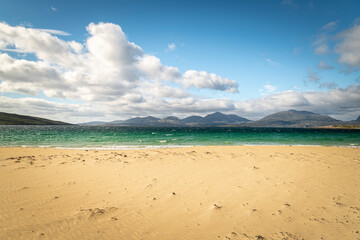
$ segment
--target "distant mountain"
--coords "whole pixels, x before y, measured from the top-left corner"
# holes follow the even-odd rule
[[[360,114],[359,117],[354,121],[360,121]]]
[[[216,113],[210,114],[208,115],[203,118],[202,122],[206,124],[216,124],[214,125],[221,124],[233,124],[247,122],[251,121],[245,118],[234,115],[226,115],[219,112],[214,112]]]
[[[13,114],[8,113],[0,112],[0,125],[71,125],[68,123],[41,118],[23,115]]]
[[[171,116],[158,120],[158,123],[166,125],[177,125],[181,124],[181,120],[179,118],[172,116]]]
[[[125,120],[119,120],[103,124],[103,125],[126,126],[168,126],[172,127],[181,126],[196,126],[200,127],[202,126],[206,127],[211,126],[227,126],[250,127],[280,127],[297,128],[320,127],[333,127],[335,126],[340,127],[344,125],[359,125],[357,121],[343,122],[330,117],[311,112],[305,111],[288,110],[272,114],[256,121],[251,121],[245,118],[230,114],[228,115],[218,112],[210,114],[204,117],[198,116],[191,116],[181,119],[171,116],[161,119],[150,116],[148,117],[138,117]]]
[[[198,124],[202,122],[203,118],[204,117],[198,116],[190,116],[186,118],[185,118],[182,120],[180,121],[184,124]]]
[[[289,111],[284,111],[269,115],[257,121],[252,122],[248,124],[248,126],[255,127],[290,127],[301,128],[322,126],[333,125],[337,125],[342,123],[342,121],[337,120],[328,116],[326,116],[306,111],[287,110]]]
[[[163,119],[157,118],[151,116],[145,117],[137,117],[125,120],[118,120],[110,122],[94,122],[82,123],[78,125],[105,125],[110,126],[108,125],[117,126],[210,126],[233,125],[237,125],[237,124],[249,122],[250,120],[240,117],[236,115],[227,115],[219,112],[215,112],[217,113],[210,114],[204,117],[198,116],[192,116],[182,119],[173,116],[169,116]]]
[[[138,126],[148,126],[157,125],[157,124],[160,119],[159,118],[151,117],[153,116],[150,116],[146,117],[142,117],[144,118],[138,117],[132,118],[124,121],[121,123],[125,125]]]
[[[219,112],[215,112],[204,117],[196,116],[191,116],[186,118],[182,120],[182,123],[186,125],[199,126],[210,126],[229,125],[235,125],[251,121],[247,119],[236,115],[227,115]]]
[[[95,126],[99,125],[97,126],[103,125],[107,122],[101,121],[90,121],[92,122],[81,123],[77,125],[88,126]]]

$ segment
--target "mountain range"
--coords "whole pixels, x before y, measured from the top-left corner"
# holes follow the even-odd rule
[[[257,121],[252,122],[250,125],[253,127],[264,127],[262,126],[271,127],[294,127],[298,128],[315,127],[322,126],[337,125],[341,125],[342,121],[326,116],[306,111],[287,110],[289,111],[284,111],[269,115]]]
[[[289,110],[272,114],[256,121],[251,121],[248,119],[234,115],[228,115],[218,112],[210,114],[204,117],[198,116],[190,116],[182,119],[172,116],[160,119],[151,116],[145,117],[137,117],[121,121],[119,120],[110,122],[84,123],[80,125],[96,125],[119,126],[168,126],[172,127],[181,126],[196,126],[200,127],[202,126],[206,127],[211,126],[226,126],[249,127],[277,127],[300,128],[331,126],[354,125],[359,126],[360,124],[357,120],[348,122],[344,122],[330,117],[306,111]]]
[[[79,124],[77,125],[90,126],[115,126],[162,127],[170,126],[171,127],[192,126],[197,127],[222,127],[226,126],[231,127],[273,127],[302,128],[325,127],[329,127],[342,128],[346,126],[350,127],[354,126],[359,129],[360,125],[360,116],[354,121],[344,121],[337,120],[328,116],[322,115],[316,113],[305,111],[288,110],[272,114],[256,121],[251,121],[248,119],[232,114],[228,115],[218,112],[207,115],[205,117],[197,116],[190,116],[182,119],[172,116],[164,118],[158,118],[150,116],[146,117],[137,117],[124,120],[118,120],[109,122],[95,121]],[[68,125],[68,123],[41,118],[0,112],[0,125]]]

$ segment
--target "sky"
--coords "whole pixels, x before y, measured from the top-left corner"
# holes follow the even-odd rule
[[[100,1],[34,0],[0,0],[0,111],[42,117],[74,123],[93,121],[111,121],[151,115],[157,117],[176,116],[181,118],[193,115],[204,115],[218,111],[227,114],[235,114],[252,120],[256,120],[273,113],[290,109],[310,111],[343,120],[355,120],[360,114],[360,2],[356,0],[337,1],[331,0],[246,0],[190,1],[104,0]]]

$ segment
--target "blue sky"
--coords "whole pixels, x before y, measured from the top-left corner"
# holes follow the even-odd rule
[[[134,116],[154,115],[159,117],[171,115],[181,117],[193,114],[203,115],[216,111],[235,114],[252,119],[257,119],[274,112],[290,109],[309,110],[344,120],[354,120],[360,113],[360,26],[360,2],[355,0],[339,1],[292,0],[264,1],[252,0],[194,1],[17,1],[1,0],[0,53],[0,111],[30,114],[73,122],[123,119]]]

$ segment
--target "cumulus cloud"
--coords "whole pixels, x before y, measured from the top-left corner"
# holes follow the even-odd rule
[[[344,64],[348,67],[350,71],[353,70],[358,70],[360,67],[360,25],[356,25],[351,28],[340,33],[339,36],[342,40],[336,47],[335,50],[339,55],[339,57],[338,61],[343,64]]]
[[[27,28],[21,26],[13,27],[5,23],[0,23],[0,40],[8,47],[12,47],[21,51],[29,53],[34,53],[38,59],[45,61],[51,64],[61,65],[65,67],[72,67],[79,62],[79,57],[74,54],[73,42],[67,42],[63,41],[47,32],[40,29]]]
[[[304,92],[289,91],[274,94],[275,86],[268,84],[263,87],[269,94],[261,98],[245,101],[237,101],[226,98],[205,98],[188,93],[189,88],[207,89],[237,93],[239,87],[236,81],[204,71],[189,70],[181,73],[178,68],[164,65],[159,58],[148,54],[139,46],[127,39],[126,35],[119,25],[108,23],[91,23],[87,26],[88,36],[83,43],[63,40],[54,32],[20,26],[13,27],[5,23],[0,23],[0,48],[21,52],[33,54],[35,59],[17,58],[5,51],[0,50],[0,92],[17,92],[34,96],[17,99],[0,96],[0,110],[3,111],[49,117],[65,121],[76,122],[88,121],[95,117],[104,120],[122,119],[136,115],[151,115],[162,116],[169,113],[176,115],[205,114],[210,112],[219,111],[230,113],[236,113],[245,117],[257,118],[276,111],[291,109],[302,109],[352,119],[354,112],[359,112],[359,85],[355,85],[346,89],[337,88],[320,92]],[[48,97],[58,98],[56,102],[37,98],[40,93]],[[317,83],[318,79],[315,73],[309,71],[309,79]],[[343,35],[343,42],[354,37],[351,33]],[[340,51],[345,53],[344,48],[339,47]],[[350,64],[348,59],[346,64]]]
[[[321,28],[320,33],[316,36],[316,40],[313,42],[313,46],[315,46],[315,53],[320,55],[324,55],[329,53],[334,52],[339,55],[338,58],[338,62],[343,65],[346,69],[342,72],[347,72],[347,73],[359,70],[360,68],[360,25],[356,20],[354,25],[350,28],[343,31],[337,34],[333,33],[338,26],[339,21],[333,21],[328,23]],[[320,62],[317,68],[328,70],[333,68],[324,62]],[[334,50],[330,49],[330,45],[335,45]]]
[[[238,92],[238,85],[236,81],[227,79],[228,78],[223,78],[213,73],[208,73],[204,71],[200,71],[200,72],[193,70],[187,70],[183,75],[180,81],[182,85],[183,85],[188,88],[190,87],[203,88],[217,90],[225,91],[230,92],[234,92],[232,93]]]
[[[151,115],[160,117],[164,117],[170,114],[175,115],[188,116],[192,114],[203,115],[211,112],[220,111],[227,113],[234,113],[247,118],[255,120],[270,114],[291,109],[305,110],[327,115],[343,120],[351,120],[358,116],[360,97],[360,85],[354,85],[347,88],[337,88],[322,92],[310,91],[306,92],[288,91],[272,94],[260,98],[243,101],[236,101],[229,99],[201,99],[193,96],[165,99],[159,96],[151,95],[147,96],[136,93],[129,93],[114,101],[104,104],[98,102],[78,104],[80,103],[58,103],[46,100],[33,98],[27,98],[15,99],[7,97],[0,97],[0,111],[5,111],[46,117],[50,117],[64,121],[77,122],[89,121],[95,118],[102,120],[109,120],[130,118],[135,115],[140,116],[146,116]]]
[[[179,88],[177,88],[168,86],[161,84],[152,84],[151,88],[153,91],[152,93],[156,96],[162,98],[179,98],[179,99],[187,97],[191,95],[184,90]],[[144,94],[145,96],[145,93]]]
[[[159,80],[174,81],[179,78],[181,77],[181,75],[178,69],[174,67],[170,67],[162,65],[160,61],[157,57],[149,55],[146,55],[142,57],[142,58],[138,60],[137,67],[143,74],[145,76],[153,80]]]
[[[0,91],[5,92],[17,92],[34,95],[38,94],[41,89],[45,90],[50,89],[56,89],[60,91],[69,89],[71,86],[67,85],[61,74],[49,64],[45,62],[41,61],[36,62],[34,61],[29,61],[22,59],[14,59],[6,54],[0,54],[0,79],[4,80],[0,84]]]
[[[0,56],[0,76],[1,80],[0,91],[17,92],[35,95],[41,92],[50,97],[59,97],[76,100],[95,101],[101,102],[123,100],[122,96],[146,86],[145,83],[162,81],[163,89],[168,89],[168,85],[177,82],[185,87],[208,88],[221,91],[237,92],[237,82],[215,75],[191,70],[182,75],[176,67],[164,66],[157,57],[144,53],[141,47],[129,41],[120,26],[112,23],[90,23],[86,28],[89,34],[84,43],[72,41],[64,41],[55,35],[66,35],[67,33],[57,30],[28,28],[21,26],[14,27],[4,23],[0,23],[0,48],[4,51],[12,51],[35,54],[37,60],[14,59],[4,52]],[[187,96],[180,89],[174,96]],[[168,47],[174,49],[176,45]]]
[[[353,119],[358,115],[360,98],[360,85],[353,85],[347,88],[337,88],[322,92],[311,91],[305,92],[291,91],[287,91],[270,95],[257,99],[235,102],[236,112],[240,115],[242,115],[251,119],[257,119],[269,114],[290,109],[305,110],[321,114],[329,115],[340,120],[349,120]]]

